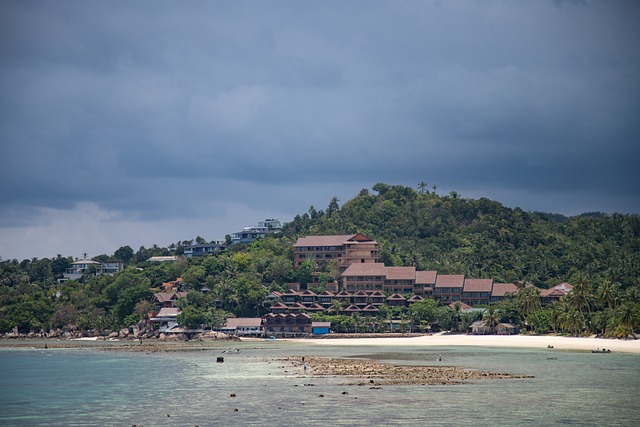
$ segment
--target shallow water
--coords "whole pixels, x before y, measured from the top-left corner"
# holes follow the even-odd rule
[[[368,346],[336,347],[277,341],[269,342],[233,343],[241,352],[222,354],[224,347],[205,351],[148,353],[99,351],[88,346],[80,349],[0,349],[0,426],[105,426],[116,425],[175,426],[228,426],[273,424],[322,425],[472,425],[637,425],[640,413],[637,397],[640,386],[640,356],[631,354],[593,354],[589,352],[453,347],[382,347]],[[385,386],[381,389],[346,385],[344,379],[311,377],[301,369],[273,359],[292,355],[371,358],[381,362],[416,365],[453,365],[493,371],[535,375],[533,379],[488,380],[450,386]],[[224,356],[225,363],[216,363],[216,356]]]

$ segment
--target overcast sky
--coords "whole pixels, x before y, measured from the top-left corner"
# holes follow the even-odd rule
[[[422,180],[442,194],[455,190],[464,197],[488,197],[511,207],[572,215],[590,211],[640,213],[640,2],[634,1],[201,1],[0,1],[0,255],[2,259],[110,254],[121,246],[162,245],[199,236],[212,241],[269,217],[287,221],[313,206],[323,210],[335,195],[341,204],[378,182],[415,187]]]

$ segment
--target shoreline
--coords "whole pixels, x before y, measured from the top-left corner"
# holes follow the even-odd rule
[[[471,346],[493,348],[535,349],[553,351],[589,351],[599,349],[607,349],[612,352],[640,354],[640,340],[623,340],[588,337],[571,337],[547,335],[475,335],[453,334],[449,335],[440,333],[433,335],[394,337],[387,336],[371,337],[356,337],[290,338],[279,340],[294,343],[302,343],[321,346],[381,346],[444,347]],[[142,351],[195,351],[219,348],[241,342],[264,342],[265,338],[241,338],[237,341],[216,340],[194,341],[171,341],[145,340],[142,345],[133,340],[107,341],[88,339],[73,340],[69,339],[0,339],[0,348],[81,348],[101,350]]]
[[[295,341],[321,345],[350,346],[445,346],[449,347],[464,346],[511,348],[543,349],[551,351],[556,350],[581,350],[588,351],[605,348],[615,352],[640,354],[640,340],[623,340],[588,337],[580,337],[517,335],[451,335],[437,334],[416,337],[396,338],[351,338],[295,339]]]

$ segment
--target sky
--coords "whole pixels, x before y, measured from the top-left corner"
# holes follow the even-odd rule
[[[508,207],[573,215],[591,211],[640,214],[640,1],[427,1],[338,1],[11,1],[0,1],[0,258],[14,259],[111,254],[121,246],[162,246],[200,236],[211,242],[269,217],[287,221],[313,207],[324,210],[334,195],[343,203],[377,183],[437,186],[438,195],[456,191],[463,197],[493,199]]]

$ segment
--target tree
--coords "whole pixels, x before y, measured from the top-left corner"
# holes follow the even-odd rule
[[[208,321],[207,317],[204,310],[192,305],[187,305],[182,309],[180,314],[177,317],[178,324],[188,329],[198,329]]]
[[[493,306],[489,306],[485,312],[483,316],[484,325],[492,330],[494,330],[496,326],[500,323],[501,317],[500,311]]]
[[[424,181],[420,181],[417,187],[419,194],[425,194],[425,191],[428,195],[427,185]]]
[[[128,263],[132,259],[134,255],[134,251],[133,250],[130,246],[126,245],[127,246],[122,246],[114,252],[114,258],[124,263]]]
[[[522,317],[523,320],[530,316],[541,308],[540,299],[540,291],[538,288],[531,286],[526,286],[519,289],[517,295],[517,299]]]

